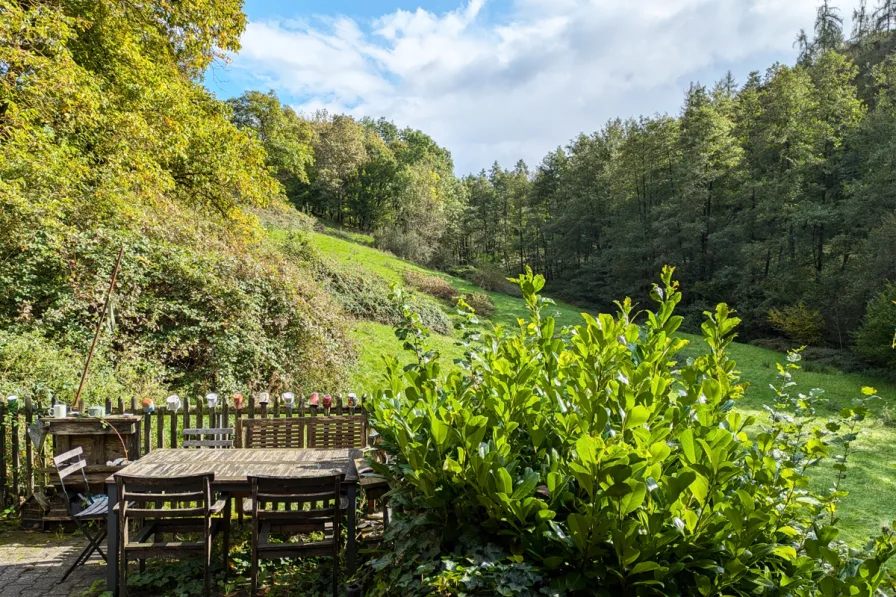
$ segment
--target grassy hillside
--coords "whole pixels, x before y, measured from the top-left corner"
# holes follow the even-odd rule
[[[819,372],[802,371],[795,376],[800,390],[806,392],[813,388],[823,388],[827,402],[818,408],[821,415],[834,413],[860,395],[862,386],[875,386],[882,399],[874,408],[877,417],[864,425],[862,436],[851,457],[851,469],[845,484],[850,494],[843,502],[841,508],[847,540],[858,543],[896,518],[896,454],[896,428],[893,415],[886,410],[896,407],[896,384],[855,374],[845,374],[837,371]],[[403,272],[410,269],[445,278],[459,293],[485,292],[464,280],[422,268],[372,248],[369,237],[331,231],[327,234],[314,233],[310,241],[323,255],[390,282],[401,281]],[[383,371],[381,354],[403,354],[390,326],[361,320],[353,325],[352,337],[359,347],[359,360],[349,377],[351,386],[358,391],[370,391],[378,385]],[[735,344],[731,351],[744,379],[750,383],[745,399],[739,405],[740,410],[764,419],[763,405],[772,404],[773,394],[768,385],[776,382],[776,363],[784,361],[785,355],[770,350],[743,344]],[[528,316],[522,300],[500,293],[488,292],[497,310],[490,323],[514,327],[517,318]],[[450,360],[461,354],[453,337],[433,334],[430,344]],[[559,301],[554,310],[560,324],[569,325],[581,322],[580,309]],[[692,343],[684,352],[684,356],[695,356],[706,348],[700,336],[682,334]],[[822,471],[814,481],[824,486],[834,478],[830,471]],[[284,233],[274,230],[275,237]]]

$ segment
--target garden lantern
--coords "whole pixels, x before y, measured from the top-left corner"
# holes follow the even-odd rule
[[[327,409],[331,408],[333,400],[331,394],[327,394],[323,396],[322,400],[322,404],[323,408]]]
[[[243,400],[244,398],[242,393],[236,393],[232,395],[232,397],[235,410],[240,410],[243,406]]]
[[[215,393],[210,393],[205,396],[205,398],[209,409],[213,411],[216,407],[218,403],[218,395]]]
[[[181,401],[179,395],[172,395],[167,398],[166,404],[167,402],[167,410],[172,412],[180,409],[181,405]]]
[[[309,406],[315,407],[319,406],[319,399],[320,401],[319,394],[316,392],[312,392],[309,397]]]
[[[351,392],[347,394],[347,406],[350,408],[355,408],[357,405],[357,396],[355,393]]]
[[[270,401],[270,394],[267,392],[263,392],[259,393],[259,403],[263,405],[267,405]]]

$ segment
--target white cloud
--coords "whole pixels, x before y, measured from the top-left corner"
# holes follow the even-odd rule
[[[451,150],[459,173],[477,170],[497,159],[508,167],[521,157],[534,166],[548,150],[565,143],[577,133],[594,131],[610,118],[677,110],[690,80],[700,77],[708,84],[731,68],[742,81],[750,70],[763,70],[776,60],[792,61],[795,55],[792,45],[797,30],[812,27],[817,0],[586,0],[517,0],[499,23],[487,19],[486,0],[470,0],[449,13],[437,14],[422,9],[389,13],[367,24],[346,18],[318,17],[311,20],[250,21],[242,40],[243,49],[232,65],[258,87],[272,87],[306,113],[318,109],[393,119],[399,126],[419,127]]]

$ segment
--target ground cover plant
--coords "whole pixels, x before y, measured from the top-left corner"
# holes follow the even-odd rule
[[[373,594],[514,595],[873,595],[884,586],[895,587],[883,565],[896,551],[896,536],[887,528],[858,553],[841,546],[837,504],[845,492],[841,482],[874,389],[867,389],[833,417],[815,414],[816,392],[799,393],[791,377],[799,359],[796,353],[780,368],[775,402],[765,423],[735,410],[745,391],[729,351],[739,322],[724,304],[707,313],[701,331],[708,350],[687,360],[678,354],[688,342],[674,335],[683,318],[673,313],[681,295],[668,267],[652,293],[655,310],[637,313],[629,301],[618,303],[618,315],[587,316],[578,326],[561,328],[547,311],[551,302],[538,295],[544,279],[529,272],[517,280],[531,315],[514,329],[484,334],[473,329],[464,334],[468,347],[459,369],[444,371],[439,354],[426,348],[427,331],[411,315],[397,333],[415,358],[409,367],[387,357],[388,384],[370,404],[372,419],[393,462],[380,468],[397,487],[394,499],[401,508],[392,529],[393,549],[372,563]],[[830,459],[839,473],[833,485],[819,489],[810,484],[810,472]]]

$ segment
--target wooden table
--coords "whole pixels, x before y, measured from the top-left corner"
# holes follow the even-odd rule
[[[188,475],[214,472],[213,490],[249,494],[248,478],[249,474],[299,478],[335,474],[343,475],[343,486],[348,498],[347,572],[349,576],[355,573],[355,516],[359,476],[354,461],[364,453],[359,449],[265,449],[157,449],[121,470],[120,474],[159,477]],[[119,568],[119,526],[118,513],[114,507],[118,501],[117,487],[114,478],[110,476],[106,481],[106,492],[109,498],[107,588],[117,597]]]

